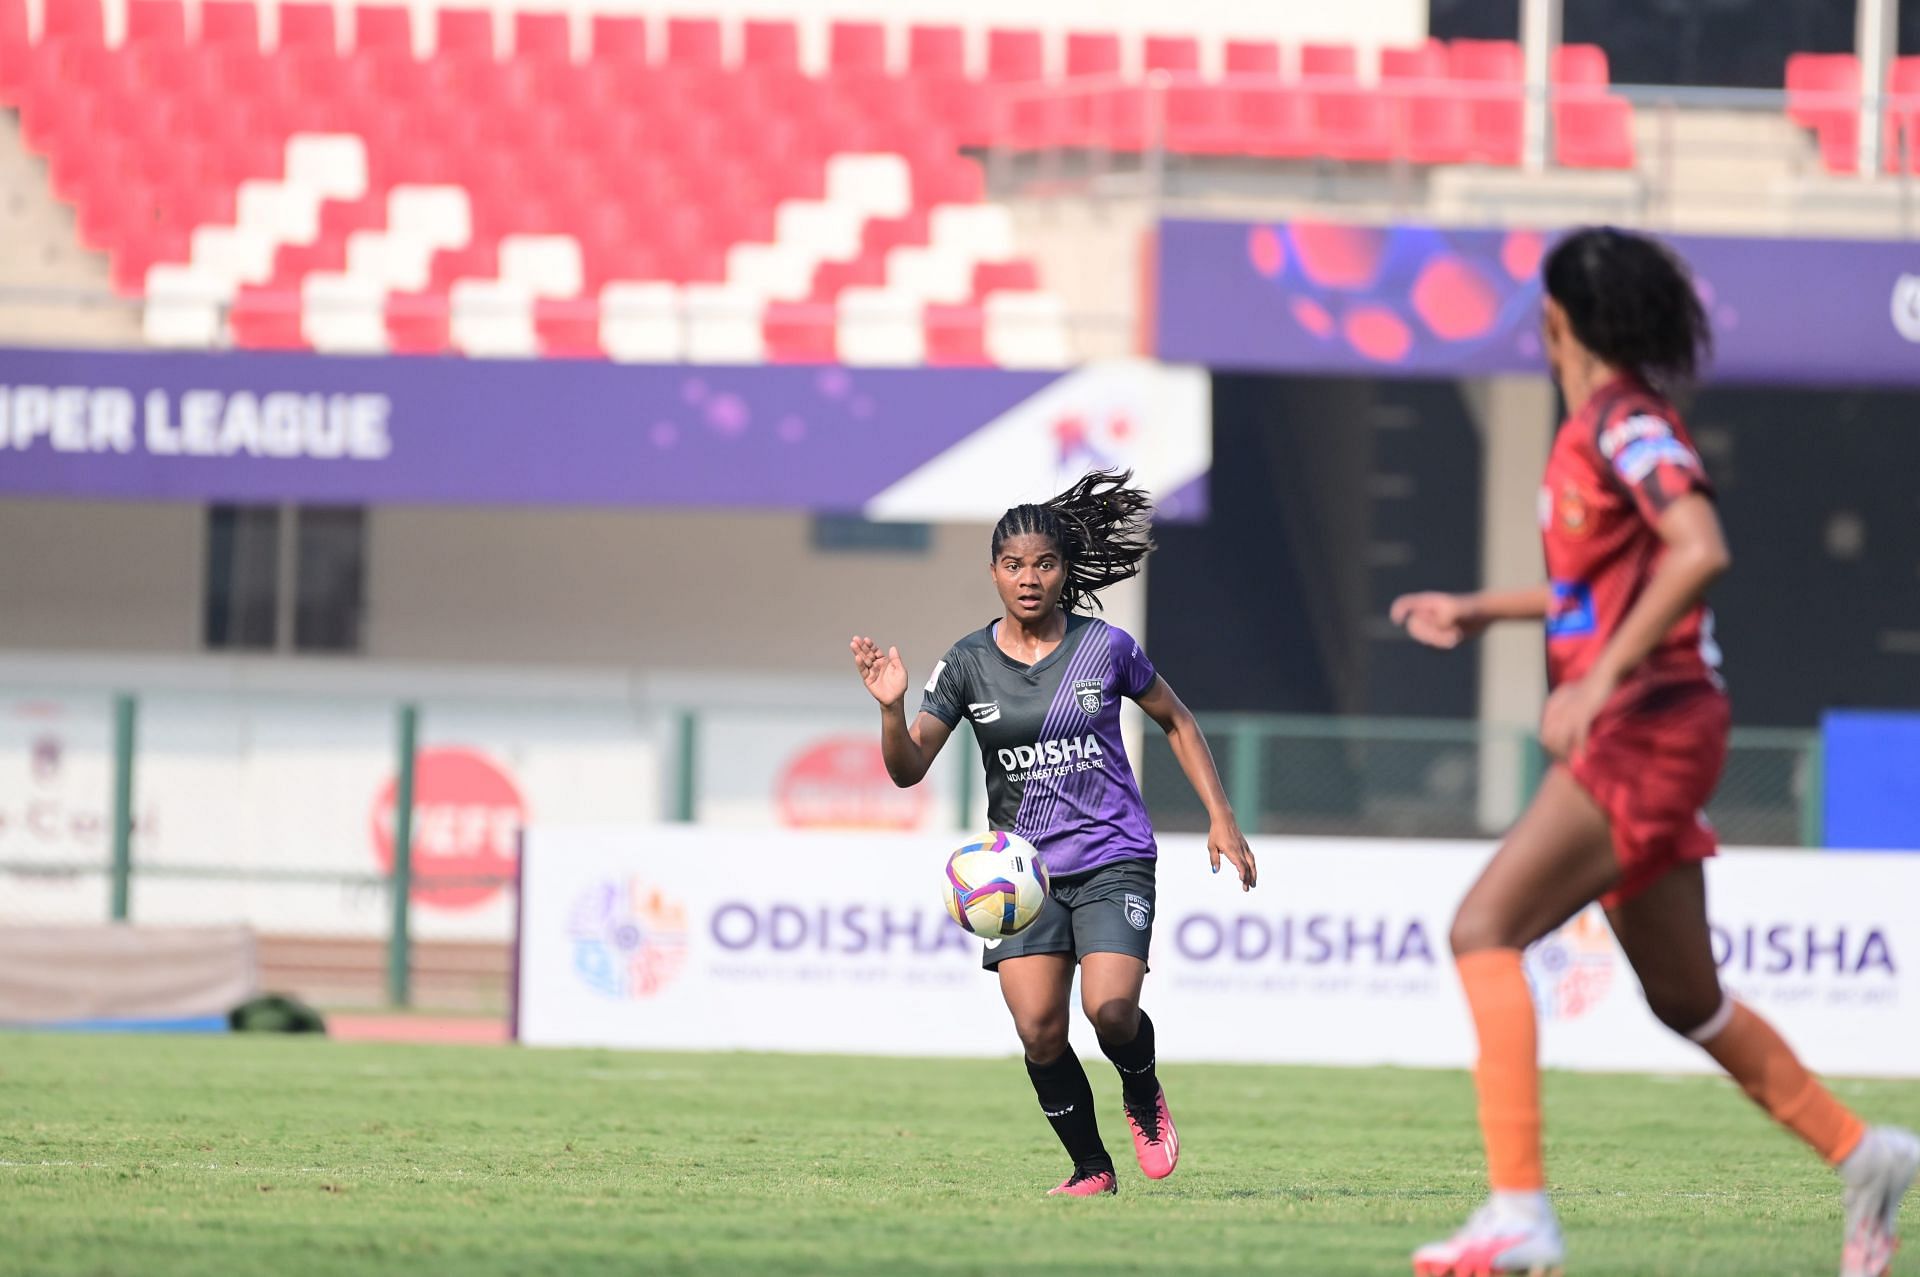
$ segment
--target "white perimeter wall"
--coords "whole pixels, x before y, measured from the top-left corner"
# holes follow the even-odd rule
[[[1056,35],[1069,31],[1115,31],[1124,35],[1193,34],[1206,41],[1203,66],[1218,67],[1218,40],[1230,37],[1273,37],[1288,46],[1313,40],[1344,41],[1367,47],[1420,41],[1428,31],[1428,0],[1343,0],[1336,4],[1289,0],[1259,5],[1242,0],[1189,0],[1176,8],[1146,0],[1055,0],[1043,6],[1020,0],[810,0],[677,0],[668,4],[584,2],[514,5],[475,3],[496,13],[496,38],[504,47],[514,9],[562,10],[583,16],[596,12],[641,13],[661,23],[655,48],[662,46],[666,16],[716,16],[731,22],[746,18],[790,19],[802,23],[802,59],[813,68],[825,64],[828,23],[834,19],[881,21],[901,31],[915,23],[959,24],[972,32],[969,55],[976,67],[984,64],[984,31],[993,26],[1038,28]],[[423,49],[430,43],[434,3],[408,0],[416,15],[416,40]],[[110,39],[117,39],[123,24],[125,0],[104,0]],[[261,5],[266,36],[273,39],[277,8],[271,3]],[[28,0],[31,19],[37,25],[44,0]],[[1056,39],[1049,51],[1057,69],[1062,55]],[[905,58],[904,34],[893,49],[895,58]],[[576,41],[583,41],[585,22],[576,22]],[[352,5],[337,5],[344,18]],[[187,0],[190,13],[198,0]]]
[[[409,664],[565,667],[641,671],[715,671],[852,678],[846,642],[856,630],[901,647],[912,675],[924,675],[951,642],[999,612],[988,574],[989,530],[983,526],[935,526],[927,553],[823,552],[812,549],[809,519],[785,514],[524,511],[402,508],[370,511],[367,538],[365,661]],[[117,653],[226,659],[200,651],[206,517],[199,506],[0,500],[0,652]],[[1107,598],[1110,619],[1137,633],[1144,628],[1144,588],[1132,582]],[[352,661],[319,656],[308,661],[335,669]]]

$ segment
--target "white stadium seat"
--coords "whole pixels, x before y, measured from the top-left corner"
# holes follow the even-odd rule
[[[1050,293],[1005,291],[990,294],[984,302],[983,342],[988,359],[1001,366],[1021,368],[1060,368],[1073,362],[1064,306],[1058,297]]]
[[[764,297],[732,284],[690,284],[684,288],[687,360],[698,363],[754,363],[765,358],[763,319]]]
[[[301,335],[318,351],[338,353],[378,353],[388,348],[384,311],[387,289],[377,282],[351,274],[313,273],[301,280]]]
[[[454,282],[449,295],[450,316],[449,337],[454,347],[470,355],[486,357],[520,357],[536,355],[538,347],[533,318],[534,294],[523,285],[499,279],[464,279]]]
[[[924,300],[914,294],[885,288],[854,287],[843,290],[838,300],[837,350],[843,362],[855,365],[916,365],[925,360]]]
[[[667,282],[611,282],[601,290],[600,338],[602,347],[613,360],[632,362],[672,362],[684,359],[686,350],[679,287]]]
[[[579,296],[583,288],[584,271],[579,242],[571,235],[507,235],[500,242],[500,278],[521,285],[538,298],[567,298]]]

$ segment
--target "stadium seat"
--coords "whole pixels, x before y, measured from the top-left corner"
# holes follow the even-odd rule
[[[104,42],[103,14],[100,0],[43,0],[40,42],[65,41],[77,45],[101,46]]]
[[[918,298],[882,287],[859,287],[848,288],[838,299],[834,349],[839,360],[852,366],[906,366],[926,362],[925,308]]]
[[[489,10],[445,7],[435,10],[435,53],[441,56],[462,56],[491,61],[494,56],[494,40],[492,14]]]
[[[1379,80],[1384,87],[1407,83],[1440,82],[1449,77],[1449,61],[1446,46],[1438,40],[1430,40],[1414,46],[1383,46],[1379,51]]]
[[[829,28],[829,65],[832,72],[860,71],[885,72],[887,68],[887,43],[885,27],[876,22],[834,21]]]
[[[1301,46],[1300,74],[1303,80],[1356,81],[1358,72],[1357,52],[1350,44],[1308,43]]]
[[[1119,37],[1112,33],[1071,32],[1066,36],[1065,51],[1066,74],[1069,78],[1085,76],[1115,76],[1121,71],[1121,54]]]
[[[999,366],[1014,368],[1060,368],[1072,361],[1064,307],[1058,298],[1048,292],[997,292],[983,301],[983,345],[990,360]]]
[[[797,301],[771,301],[765,306],[762,322],[762,349],[767,360],[778,363],[838,363],[836,339],[836,314],[833,306],[809,300]]]
[[[1165,145],[1172,151],[1187,154],[1228,154],[1235,150],[1237,140],[1229,124],[1233,90],[1202,84],[1176,84],[1168,87],[1165,94]]]
[[[617,361],[677,361],[686,355],[679,288],[671,283],[655,281],[647,282],[615,282],[607,284],[600,292],[599,345],[608,356]]]
[[[595,14],[591,22],[591,56],[594,60],[623,67],[641,68],[646,66],[648,57],[647,22],[643,17]]]
[[[538,352],[543,356],[571,358],[603,358],[605,353],[600,342],[600,305],[594,298],[537,298],[534,304],[533,324]]]
[[[1635,160],[1632,106],[1627,100],[1613,95],[1559,99],[1553,103],[1555,162],[1566,167],[1620,169],[1632,168]]]
[[[566,64],[572,59],[570,19],[567,13],[519,11],[513,17],[513,55],[518,60],[532,59],[544,63]]]
[[[1280,74],[1280,48],[1276,42],[1256,40],[1228,40],[1224,50],[1224,69],[1228,76],[1256,76],[1277,78]]]
[[[1316,141],[1309,122],[1308,101],[1304,95],[1290,86],[1276,84],[1271,87],[1234,88],[1229,92],[1227,129],[1232,140],[1230,148],[1234,153],[1271,158],[1296,158],[1312,154]]]
[[[30,74],[32,52],[29,40],[25,0],[0,0],[0,105],[16,105]]]
[[[987,32],[987,79],[1000,82],[1025,82],[1042,80],[1045,76],[1044,49],[1041,33],[1037,30],[993,28]]]
[[[259,7],[250,0],[207,0],[200,7],[199,39],[204,45],[237,47],[258,50],[261,44],[258,19]]]
[[[791,21],[749,20],[742,25],[742,63],[744,67],[761,70],[798,71],[798,27]]]
[[[354,9],[353,48],[364,51],[383,50],[412,57],[413,41],[411,11],[404,6],[381,4],[361,4]]]
[[[964,32],[961,28],[953,26],[913,25],[908,31],[908,71],[917,76],[936,74],[945,76],[964,77],[966,69]]]
[[[1143,46],[1143,68],[1149,72],[1157,70],[1185,74],[1198,74],[1200,70],[1199,43],[1195,38],[1184,36],[1147,36]]]
[[[969,303],[956,305],[929,304],[924,309],[924,342],[926,363],[935,366],[984,366],[990,363],[984,340],[984,316],[980,307]]]
[[[1469,160],[1511,166],[1519,162],[1523,145],[1524,119],[1522,52],[1517,44],[1509,41],[1455,40],[1449,47],[1449,61],[1453,79],[1472,85],[1468,111],[1470,121]]]
[[[1607,86],[1610,82],[1610,66],[1605,50],[1599,46],[1588,44],[1562,44],[1553,50],[1553,83],[1562,86]]]
[[[278,46],[280,50],[309,49],[333,54],[337,48],[335,9],[328,3],[288,3],[281,6],[278,12]]]
[[[996,291],[1037,291],[1039,287],[1037,271],[1030,261],[979,262],[973,269],[972,294],[975,299],[983,299]]]
[[[718,19],[673,17],[666,21],[665,65],[678,68],[719,69],[722,64],[722,29]]]
[[[1787,112],[1789,119],[1816,132],[1824,167],[1831,173],[1853,173],[1859,168],[1857,147],[1859,98],[1862,90],[1860,66],[1856,55],[1795,53],[1789,57],[1786,70]]]
[[[424,291],[389,293],[384,306],[383,316],[388,349],[394,353],[441,354],[450,348],[448,301],[444,294]]]
[[[130,49],[151,46],[177,47],[186,44],[185,12],[181,0],[129,0],[126,17],[126,33],[125,46]]]

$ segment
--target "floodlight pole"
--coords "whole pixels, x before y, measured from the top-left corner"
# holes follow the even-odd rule
[[[1563,20],[1563,0],[1521,0],[1520,27],[1522,42],[1525,95],[1523,110],[1523,166],[1525,171],[1535,173],[1544,172],[1550,167],[1553,151],[1553,120],[1551,108],[1552,70],[1554,52],[1562,42]]]
[[[1859,62],[1861,91],[1858,136],[1858,170],[1861,176],[1870,179],[1880,173],[1883,165],[1883,122],[1888,71],[1896,49],[1899,8],[1898,0],[1858,0],[1856,14],[1856,54]]]

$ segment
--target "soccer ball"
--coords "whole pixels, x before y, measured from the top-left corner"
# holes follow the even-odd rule
[[[1044,907],[1049,889],[1048,874],[1034,847],[1020,836],[995,831],[954,851],[947,861],[944,897],[948,914],[966,931],[990,939],[1014,935],[1030,925]]]

